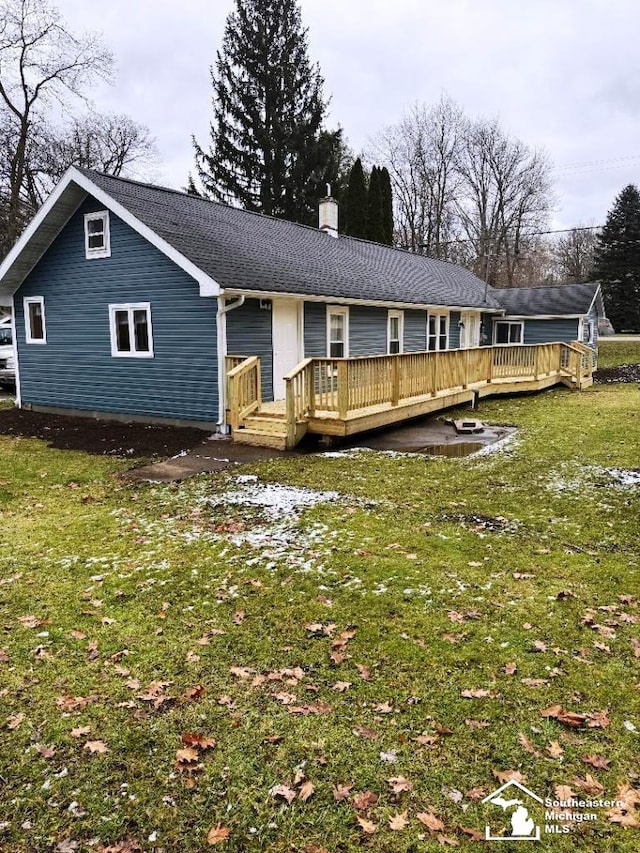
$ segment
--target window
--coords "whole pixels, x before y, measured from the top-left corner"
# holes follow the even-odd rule
[[[9,346],[13,345],[12,330],[11,326],[0,326],[0,346]]]
[[[523,344],[523,333],[524,323],[521,321],[510,322],[512,321],[497,321],[494,325],[494,343],[503,345],[508,344]]]
[[[594,327],[595,325],[593,321],[584,319],[583,322],[582,333],[582,337],[583,343],[590,345],[594,344]]]
[[[85,254],[87,259],[111,257],[110,246],[109,211],[103,211],[101,212],[86,214],[84,218],[85,232]]]
[[[427,349],[430,351],[442,351],[448,349],[448,331],[449,317],[448,313],[429,313],[427,324]]]
[[[403,352],[403,328],[404,312],[396,310],[389,310],[388,315],[387,348],[388,354],[397,354]]]
[[[153,347],[151,316],[151,308],[149,303],[139,303],[135,304],[109,305],[111,342],[111,353],[113,357],[127,357],[150,358],[154,356]]]
[[[26,342],[30,344],[46,344],[46,326],[44,302],[44,297],[25,297],[24,302],[25,330]]]
[[[329,358],[344,358],[348,356],[348,308],[344,307],[327,306],[327,337],[328,335],[327,349]]]

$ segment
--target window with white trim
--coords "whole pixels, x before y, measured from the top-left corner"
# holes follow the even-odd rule
[[[327,352],[329,358],[344,358],[348,357],[348,326],[349,310],[347,307],[335,306],[328,306],[327,311]]]
[[[45,314],[44,297],[37,296],[35,297],[25,297],[23,301],[25,324],[25,331],[26,343],[31,344],[46,344],[46,321]]]
[[[149,358],[154,357],[150,303],[109,304],[111,344],[111,353],[113,357],[126,357]]]
[[[494,344],[502,345],[515,344],[522,344],[524,336],[524,321],[496,321],[494,324]]]
[[[427,322],[427,349],[430,351],[442,351],[447,350],[448,346],[449,318],[449,313],[433,313],[429,312]]]
[[[594,341],[594,329],[595,325],[592,320],[585,319],[583,320],[582,335],[583,343],[590,345],[592,345]]]
[[[388,316],[387,339],[387,354],[397,354],[403,352],[403,340],[404,312],[400,310],[388,310]]]
[[[84,218],[85,238],[85,255],[87,259],[103,258],[110,257],[110,242],[109,211],[102,211],[100,212],[86,214]]]

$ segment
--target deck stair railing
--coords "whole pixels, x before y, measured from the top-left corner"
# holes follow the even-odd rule
[[[261,389],[261,373],[259,357],[254,356],[250,357],[244,357],[227,372],[227,398],[229,409],[229,422],[233,430],[239,429],[248,415],[258,410],[262,402]],[[232,359],[232,365],[239,357],[227,356],[227,360]]]

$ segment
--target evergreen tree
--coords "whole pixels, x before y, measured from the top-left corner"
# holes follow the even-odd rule
[[[640,331],[640,193],[635,185],[627,185],[617,197],[612,208],[608,213],[606,223],[599,236],[595,257],[595,277],[601,281],[607,315],[616,329]]]
[[[375,166],[372,169],[369,182],[367,212],[367,235],[370,240],[381,243],[385,243],[385,236],[383,216],[383,198],[380,169]]]
[[[322,125],[327,104],[323,95],[323,80],[318,65],[311,65],[308,55],[307,30],[303,28],[298,0],[235,0],[235,10],[228,15],[222,46],[211,74],[213,89],[213,115],[210,152],[206,152],[193,139],[199,177],[205,192],[217,200],[251,210],[306,223],[317,223],[317,198],[325,194],[322,184],[332,171],[331,163],[341,145],[341,131],[322,133]]]
[[[391,181],[389,172],[387,168],[383,167],[380,172],[380,178],[382,194],[383,229],[384,237],[382,241],[388,245],[393,245],[394,241],[393,199]]]
[[[357,158],[350,171],[348,183],[345,195],[345,217],[344,234],[351,236],[366,239],[368,235],[367,224],[368,193],[363,166],[360,158]]]

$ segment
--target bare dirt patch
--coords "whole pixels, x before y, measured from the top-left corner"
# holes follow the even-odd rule
[[[109,455],[133,459],[169,457],[188,449],[201,442],[209,433],[199,429],[174,427],[136,423],[124,423],[86,418],[61,416],[18,409],[0,410],[0,435],[44,439],[52,448],[81,451],[94,455]]]
[[[594,382],[602,384],[622,383],[631,382],[640,382],[640,363],[629,364],[623,364],[616,367],[598,369],[594,374]]]

